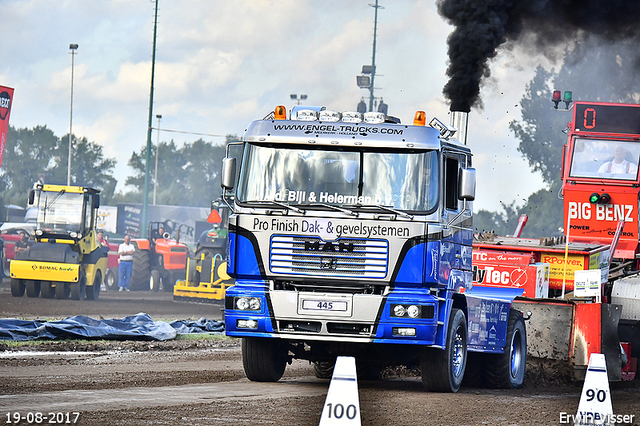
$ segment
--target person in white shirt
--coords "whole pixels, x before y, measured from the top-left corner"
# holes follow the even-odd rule
[[[130,243],[130,235],[125,235],[123,243],[119,245],[118,254],[119,252],[119,282],[118,280],[119,287],[119,291],[129,291],[129,282],[131,277],[133,256],[135,249],[134,245]]]
[[[637,172],[637,165],[626,160],[625,157],[626,152],[625,148],[621,145],[617,145],[614,150],[614,159],[610,161],[606,162],[599,167],[598,173],[613,174],[623,174],[636,176]]]

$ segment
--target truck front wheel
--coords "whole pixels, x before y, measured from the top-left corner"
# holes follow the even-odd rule
[[[467,329],[466,318],[463,311],[459,309],[453,308],[451,312],[447,331],[446,346],[444,350],[433,348],[421,348],[420,361],[422,380],[423,386],[427,391],[448,392],[457,392],[461,385],[463,379],[467,358]]]
[[[262,382],[277,382],[282,376],[285,370],[287,359],[287,352],[286,347],[281,340],[273,338],[242,338],[242,357],[244,370],[248,380]]]
[[[507,328],[506,344],[504,353],[493,355],[487,355],[485,373],[486,380],[490,387],[507,389],[514,388],[521,388],[523,384],[526,366],[527,343],[526,338],[526,332],[524,320],[522,313],[511,308]]]
[[[321,379],[331,379],[332,377],[335,365],[335,361],[317,361],[313,363],[314,373],[316,378]]]

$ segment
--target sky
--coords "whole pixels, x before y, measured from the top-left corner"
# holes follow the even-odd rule
[[[370,93],[355,84],[363,65],[371,65],[374,23],[374,0],[159,0],[152,127],[158,127],[157,114],[162,115],[159,135],[154,129],[151,142],[174,140],[178,145],[200,139],[223,144],[225,134],[241,135],[251,121],[265,117],[277,105],[294,106],[290,94],[307,94],[306,105],[323,105],[335,111],[355,110],[358,102]],[[133,171],[126,165],[131,156],[146,146],[149,108],[155,2],[147,0],[0,0],[0,9],[5,37],[0,52],[0,85],[15,88],[9,124],[20,129],[47,125],[60,138],[70,130],[72,57],[68,44],[78,44],[73,67],[73,134],[103,146],[105,155],[116,160],[117,191],[128,191],[123,182]],[[449,123],[449,109],[442,92],[447,80],[447,37],[453,28],[438,14],[434,0],[380,0],[377,31],[375,95],[389,105],[389,113],[410,124],[417,109],[426,111],[428,121],[435,117]],[[514,50],[502,51],[491,63],[491,76],[481,88],[483,109],[472,109],[469,119],[468,143],[473,151],[478,183],[474,209],[501,210],[501,203],[522,205],[527,197],[544,186],[540,175],[533,172],[517,150],[518,141],[509,129],[510,121],[521,118],[519,103],[538,65],[550,66],[544,58]]]

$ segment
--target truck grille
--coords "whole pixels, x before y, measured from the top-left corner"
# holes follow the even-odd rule
[[[307,237],[274,235],[271,239],[270,252],[270,270],[274,273],[302,275],[314,275],[376,279],[382,279],[386,277],[388,265],[388,254],[389,248],[388,241],[379,239],[341,239],[326,242],[316,237]]]

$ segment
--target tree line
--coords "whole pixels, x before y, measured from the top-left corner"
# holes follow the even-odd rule
[[[239,140],[236,135],[227,135],[224,145],[200,140],[179,146],[173,141],[151,145],[150,157],[149,204],[153,197],[156,152],[159,152],[156,204],[209,207],[211,200],[219,197],[221,192],[219,176],[227,142]],[[50,129],[42,125],[31,128],[9,128],[0,175],[0,207],[11,204],[25,207],[28,192],[37,181],[53,184],[67,184],[69,146],[69,134],[59,137]],[[116,160],[105,156],[102,146],[83,137],[72,136],[71,184],[94,187],[101,190],[101,204],[106,205],[115,205],[120,202],[143,203],[146,146],[131,156],[127,163],[133,170],[133,175],[124,178],[125,190],[116,191],[117,180],[114,174]],[[4,212],[0,212],[0,222],[5,216]]]

